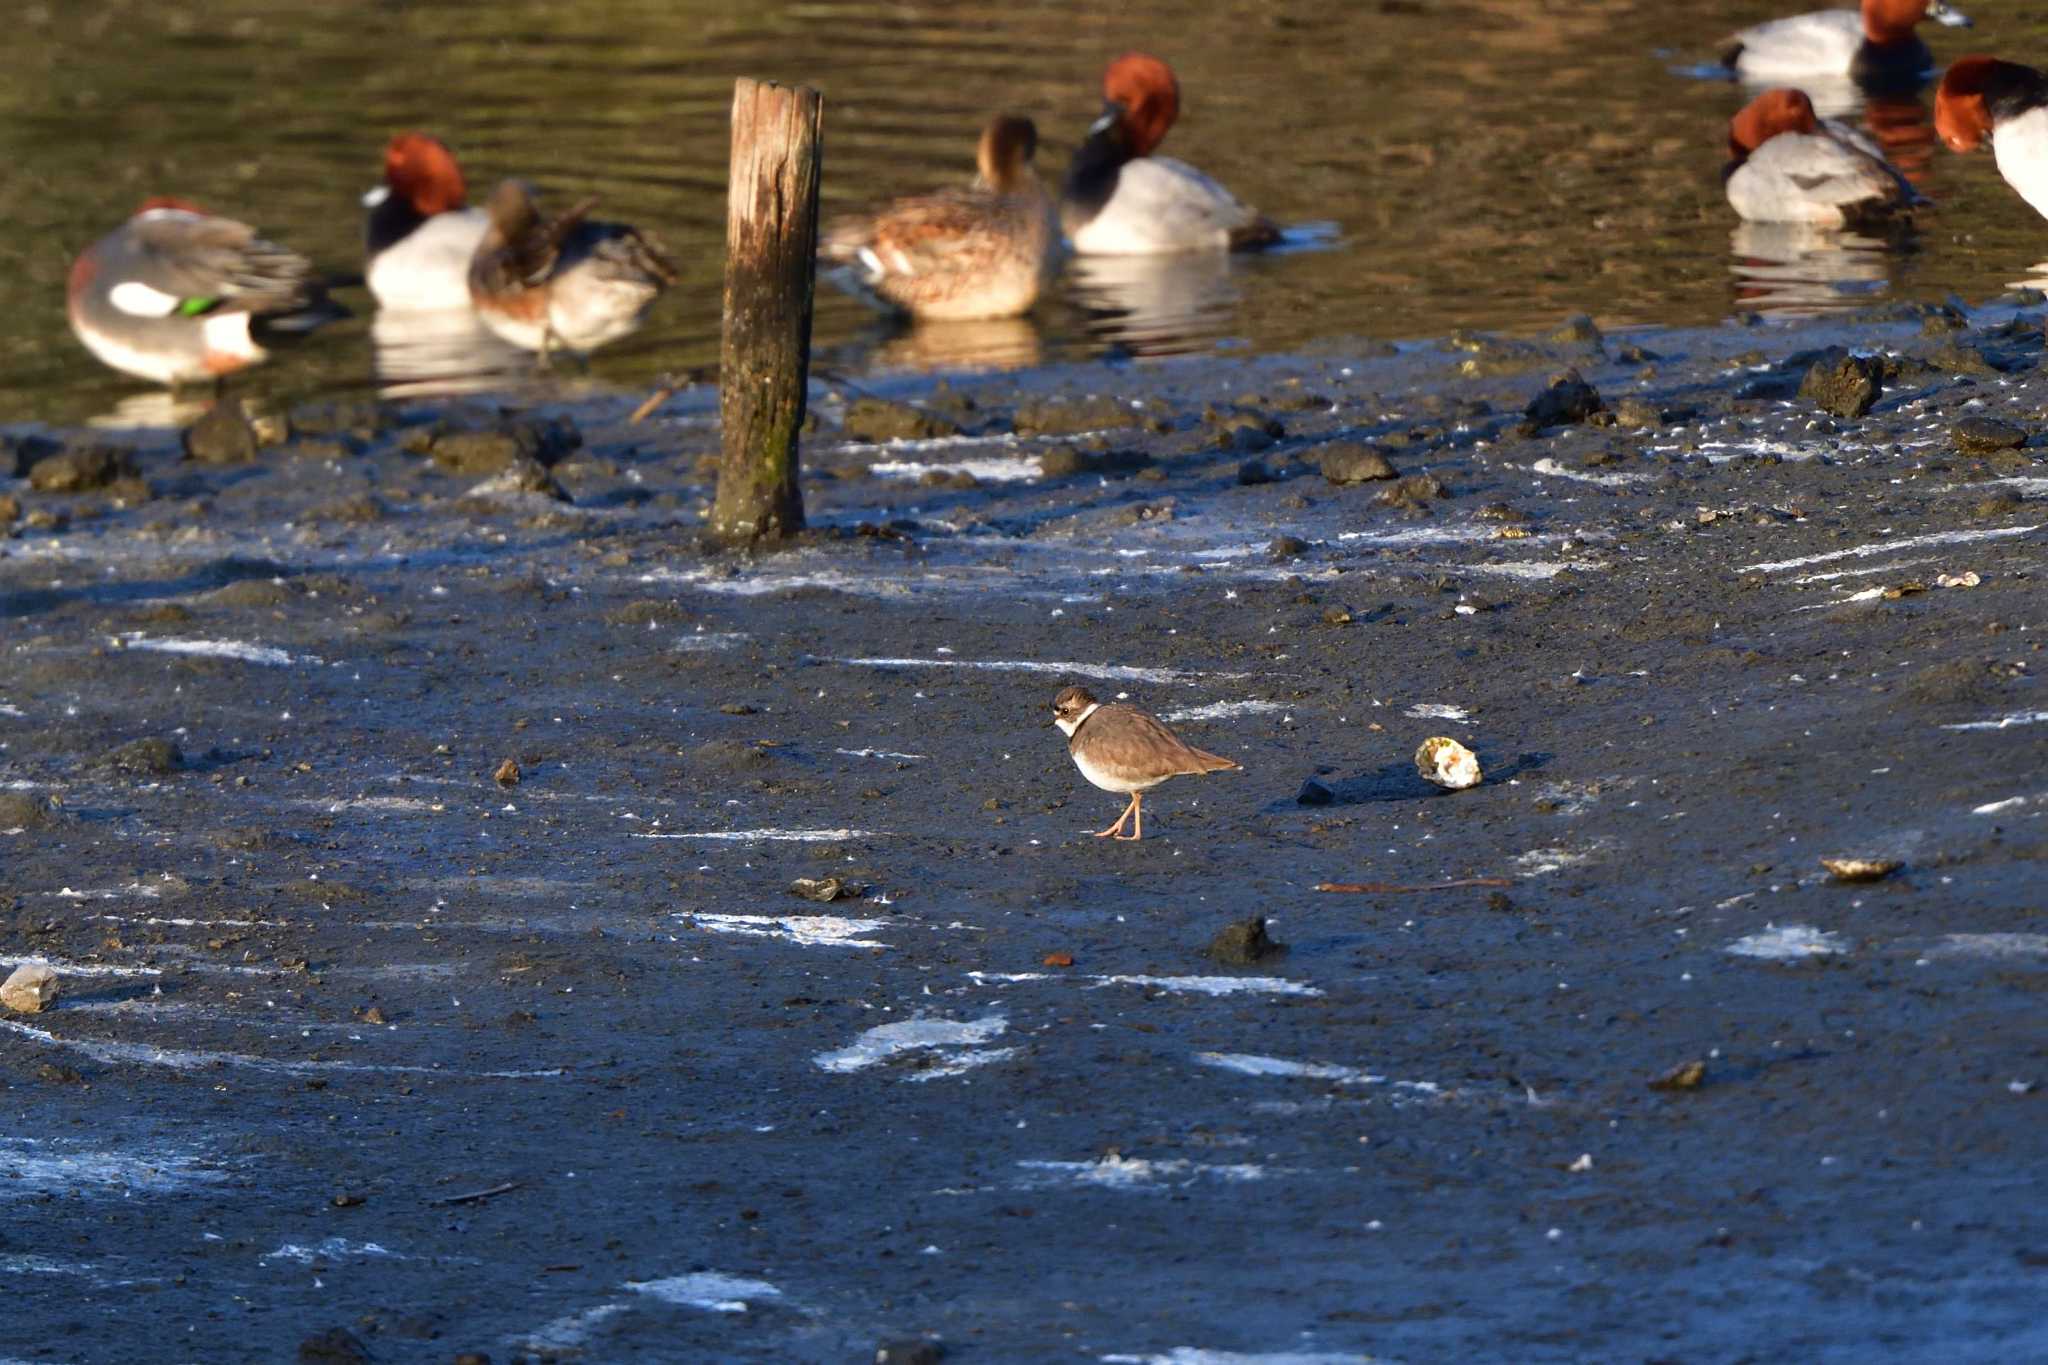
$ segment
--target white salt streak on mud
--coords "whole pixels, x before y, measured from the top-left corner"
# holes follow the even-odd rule
[[[1243,1353],[1181,1346],[1162,1353],[1138,1354],[1110,1354],[1098,1358],[1105,1365],[1394,1365],[1385,1358],[1345,1352],[1299,1351],[1290,1350],[1268,1353]]]
[[[808,946],[860,948],[886,948],[888,944],[864,936],[888,927],[889,921],[882,919],[854,918],[825,915],[748,915],[704,912],[680,912],[675,918],[709,931],[744,936],[772,938]]]
[[[1010,482],[1035,480],[1042,476],[1041,467],[1037,459],[1029,457],[991,458],[924,463],[909,461],[886,461],[869,464],[869,472],[876,477],[898,479],[919,479],[932,472],[954,475],[966,474],[982,482]]]
[[[414,1065],[356,1063],[332,1060],[294,1061],[212,1050],[190,1049],[115,1041],[66,1038],[15,1020],[0,1019],[0,1029],[61,1050],[75,1051],[102,1063],[145,1065],[183,1071],[228,1067],[291,1075],[343,1074],[353,1073],[460,1076],[495,1079],[536,1079],[561,1077],[561,1069],[471,1072]]]
[[[1176,669],[1068,662],[1005,660],[968,660],[938,657],[926,658],[898,657],[827,658],[824,662],[850,666],[897,670],[924,668],[947,668],[1040,674],[1101,680],[1164,683],[1192,682],[1206,677],[1236,679],[1248,676],[1240,673],[1205,673]]]
[[[1172,992],[1226,996],[1244,994],[1264,994],[1311,997],[1322,996],[1321,990],[1296,981],[1271,977],[1248,977],[1117,975],[1057,975],[1050,973],[994,973],[970,970],[966,975],[977,984],[1002,984],[1070,980],[1088,983],[1091,988],[1115,985],[1132,985]]]
[[[1398,1089],[1431,1096],[1442,1095],[1442,1087],[1432,1082],[1398,1081],[1357,1068],[1331,1064],[1294,1061],[1251,1054],[1200,1052],[1193,1057],[1200,1064],[1252,1076],[1313,1079],[1333,1082],[1340,1085],[1390,1085]]]
[[[1277,713],[1288,709],[1279,703],[1260,700],[1244,700],[1220,702],[1168,711],[1161,714],[1159,719],[1171,723],[1230,719],[1238,717]]]
[[[1457,705],[1444,703],[1418,703],[1409,707],[1404,713],[1407,717],[1421,719],[1438,719],[1456,722],[1466,722],[1470,720],[1470,713],[1463,707]]]
[[[1762,931],[1745,936],[1728,945],[1726,951],[1734,955],[1772,961],[1795,961],[1842,953],[1848,949],[1847,941],[1839,935],[1810,926],[1792,924],[1769,927]]]
[[[1247,1183],[1266,1179],[1267,1169],[1255,1163],[1205,1164],[1182,1159],[1149,1160],[1112,1154],[1095,1161],[1022,1160],[1016,1165],[1033,1174],[1030,1185],[1072,1185],[1090,1188],[1134,1190],[1182,1187],[1204,1182]]]
[[[1641,472],[1616,472],[1604,473],[1567,467],[1550,457],[1543,457],[1530,466],[1531,471],[1539,476],[1559,478],[1606,487],[1620,487],[1654,481],[1657,475]]]
[[[650,1281],[626,1283],[621,1287],[670,1304],[721,1313],[745,1313],[754,1301],[783,1299],[782,1289],[767,1281],[712,1272],[699,1272]]]
[[[2038,526],[1936,532],[1785,560],[1760,562],[1744,566],[1737,572],[1754,572],[1773,573],[1851,558],[1863,558],[1936,546],[1978,542],[2033,534],[2042,528]]]
[[[66,1194],[99,1193],[123,1195],[169,1193],[225,1179],[225,1174],[210,1161],[193,1152],[169,1148],[109,1148],[89,1146],[80,1141],[0,1136],[0,1200],[47,1193]]]
[[[815,1055],[812,1062],[821,1069],[837,1073],[849,1073],[880,1064],[900,1054],[915,1051],[935,1051],[958,1048],[976,1048],[1000,1036],[1007,1028],[1007,1016],[993,1013],[976,1020],[959,1021],[922,1017],[898,1021],[868,1029],[847,1047]],[[1005,1049],[985,1059],[992,1061],[1010,1054],[1015,1049]]]
[[[631,837],[643,839],[697,840],[740,842],[828,842],[887,837],[883,832],[848,829],[819,829],[803,830],[770,828],[738,831],[689,832],[656,832],[636,833]]]
[[[135,632],[116,637],[116,643],[123,648],[180,655],[229,659],[269,666],[318,665],[323,662],[319,657],[307,655],[295,657],[283,649],[240,641],[166,637],[148,637]]]
[[[1993,731],[2048,722],[2048,710],[2012,713],[1999,718],[1974,722],[1945,724],[1939,728],[1948,731]]]
[[[259,1258],[262,1263],[285,1261],[308,1266],[318,1262],[376,1259],[410,1259],[373,1242],[355,1242],[333,1235],[310,1246],[286,1243]]]
[[[1926,950],[1924,955],[1932,958],[1965,957],[1999,959],[2048,957],[2048,934],[2034,933],[1950,933]]]

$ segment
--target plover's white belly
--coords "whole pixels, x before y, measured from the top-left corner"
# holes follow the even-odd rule
[[[1165,776],[1151,777],[1136,777],[1126,770],[1110,768],[1090,761],[1084,750],[1076,750],[1071,755],[1077,767],[1086,780],[1103,790],[1125,794],[1151,789],[1165,780]]]

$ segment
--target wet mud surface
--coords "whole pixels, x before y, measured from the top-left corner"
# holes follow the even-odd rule
[[[2036,323],[1933,312],[1816,331],[1747,328],[1141,367],[1102,365],[820,396],[805,485],[815,528],[795,550],[756,559],[704,553],[694,536],[711,488],[713,394],[697,389],[629,428],[638,394],[530,409],[328,407],[257,424],[258,460],[225,422],[186,460],[177,437],[15,432],[0,500],[0,960],[53,965],[63,994],[40,1014],[0,1014],[0,1271],[19,1360],[853,1360],[928,1335],[958,1361],[2016,1359],[2048,1352],[2038,1308],[2048,1249],[2041,1204],[2048,698],[2040,680],[2048,543],[2048,385]],[[1159,788],[1139,844],[1094,839],[1120,801],[1083,783],[1048,719],[1066,683],[1126,695],[1245,769]],[[1486,781],[1445,793],[1416,776],[1416,747],[1440,734],[1478,752]],[[1898,860],[1881,881],[1838,883],[1821,858]]]

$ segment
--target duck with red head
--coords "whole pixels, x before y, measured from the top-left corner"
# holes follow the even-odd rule
[[[1808,96],[1797,89],[1779,88],[1764,91],[1730,121],[1728,134],[1731,159],[1723,175],[1729,203],[1745,221],[1801,224],[1829,228],[1870,226],[1898,215],[1916,201],[1910,186],[1867,137],[1842,123],[1819,120]]]
[[[2048,218],[2048,79],[2036,68],[1973,54],[1957,61],[1948,69],[1936,94],[1936,132],[1950,149],[1963,154],[1990,142],[1999,174],[2037,212]]]
[[[487,214],[467,206],[466,183],[456,158],[443,142],[425,133],[407,132],[392,137],[384,152],[384,183],[365,194],[366,283],[382,309],[397,311],[467,310],[471,307],[467,281],[469,263],[488,226]]]
[[[246,224],[207,213],[181,198],[157,197],[146,200],[127,222],[81,253],[69,270],[68,315],[74,332],[95,357],[115,369],[173,387],[192,382],[214,382],[267,358],[271,347],[348,313],[329,299],[306,258],[262,238]]]
[[[1945,26],[1969,26],[1970,20],[1944,0],[1862,0],[1860,8],[1822,11],[1765,22],[1734,34],[1724,47],[1723,60],[1743,82],[1754,84],[1846,79],[1868,88],[1919,87],[1931,74],[1935,63],[1931,52],[1915,31],[1924,18]]]
[[[1084,255],[1152,255],[1187,251],[1251,249],[1272,245],[1281,236],[1276,226],[1207,175],[1182,161],[1152,155],[1179,116],[1180,88],[1171,67],[1157,57],[1133,51],[1110,62],[1103,79],[1104,110],[1073,157],[1062,194],[1061,220],[1076,253]]]
[[[876,305],[924,320],[961,321],[1019,317],[1033,308],[1056,272],[1061,256],[1055,208],[1035,170],[1037,130],[1030,118],[1009,113],[993,118],[984,128],[977,150],[978,179],[975,185],[898,199],[874,212],[837,219],[821,235],[819,255],[846,268],[832,272],[834,282]]]

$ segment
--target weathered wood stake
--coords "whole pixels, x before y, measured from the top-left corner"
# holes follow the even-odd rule
[[[813,302],[821,147],[821,96],[814,89],[741,79],[737,82],[733,105],[720,387],[722,459],[710,530],[715,539],[734,543],[779,538],[802,528],[805,521],[798,479],[799,432],[805,418]]]

